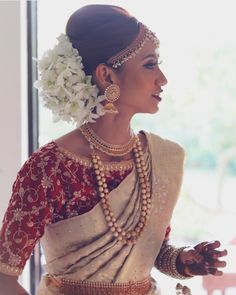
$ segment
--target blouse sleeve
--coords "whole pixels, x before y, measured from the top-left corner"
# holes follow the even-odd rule
[[[49,186],[48,179],[45,175],[44,162],[36,155],[30,158],[23,166],[19,172],[13,185],[11,198],[3,220],[2,228],[0,234],[0,272],[10,275],[14,275],[17,276],[21,274],[26,262],[30,255],[37,241],[43,234],[45,224],[50,223],[51,217],[51,211],[47,203],[46,195],[48,186]]]

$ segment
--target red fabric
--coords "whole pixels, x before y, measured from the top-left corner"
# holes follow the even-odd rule
[[[93,168],[83,166],[68,157],[60,151],[55,143],[51,142],[43,147],[29,158],[18,173],[16,180],[13,186],[13,190],[7,211],[4,217],[0,238],[0,261],[13,267],[23,268],[33,249],[38,239],[43,235],[45,225],[85,213],[92,209],[99,201],[99,197],[96,190],[97,185],[95,175]],[[107,174],[106,177],[109,191],[113,189],[128,175],[129,171],[114,171]]]
[[[55,143],[51,142],[40,149],[36,152],[28,159],[19,172],[15,181],[12,194],[7,211],[4,218],[0,236],[0,262],[13,267],[23,268],[33,249],[38,239],[43,235],[45,225],[73,217],[88,212],[98,203],[100,199],[97,193],[97,183],[94,169],[84,166],[73,160],[60,151]],[[108,187],[110,191],[118,186],[121,181],[130,173],[131,169],[124,171],[115,171],[109,172],[106,176]],[[165,239],[169,239],[169,233],[170,229],[168,227]]]

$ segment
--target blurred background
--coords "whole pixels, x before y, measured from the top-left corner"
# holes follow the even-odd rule
[[[65,32],[65,25],[69,16],[78,8],[87,4],[98,3],[119,5],[125,8],[154,31],[160,40],[160,58],[162,62],[161,67],[169,82],[164,88],[163,97],[159,112],[154,115],[137,115],[132,122],[133,128],[137,131],[143,129],[178,142],[183,146],[186,152],[185,173],[179,200],[172,219],[171,239],[174,244],[181,245],[194,245],[204,240],[220,239],[222,247],[228,249],[227,267],[223,277],[216,279],[211,276],[204,278],[195,278],[183,283],[192,288],[192,295],[236,295],[236,287],[236,153],[236,40],[235,29],[236,25],[234,0],[197,0],[181,0],[177,1],[165,0],[127,1],[76,1],[70,0],[64,1],[40,0],[31,2],[31,20],[29,24],[29,1],[0,1],[0,8],[3,3],[13,6],[12,2],[17,2],[24,20],[20,22],[21,38],[21,60],[27,60],[29,52],[25,44],[30,40],[33,50],[30,54],[35,57],[40,57],[48,49],[56,45],[56,37]],[[33,124],[37,130],[37,145],[42,145],[75,128],[63,122],[53,123],[51,113],[44,108],[40,98],[34,98],[38,108],[38,114],[32,117]],[[153,269],[153,275],[162,286],[163,294],[175,294],[174,288],[178,281],[162,275],[157,271]],[[21,83],[27,84],[29,71],[29,67],[22,73]],[[28,140],[24,127],[21,131],[21,147]],[[30,274],[25,270],[25,287],[30,288],[29,284]],[[23,101],[30,89],[25,86],[25,94],[21,97]],[[29,25],[34,29],[29,40]],[[27,111],[21,120],[22,127],[24,123]],[[6,130],[2,130],[2,135],[6,137]],[[26,153],[22,152],[21,159],[25,157]],[[32,64],[33,70],[36,65]]]

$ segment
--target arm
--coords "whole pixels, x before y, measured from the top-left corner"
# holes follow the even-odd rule
[[[41,183],[43,183],[43,175],[40,164],[41,164],[38,159],[33,158],[26,162],[18,174],[13,186],[12,195],[6,212],[3,221],[2,227],[0,233],[0,295],[22,295],[27,293],[20,285],[17,281],[18,277],[22,272],[26,262],[30,256],[36,242],[43,234],[45,225],[50,219],[51,214],[50,209],[46,201],[46,191]]]
[[[184,247],[179,248],[175,248],[175,247],[169,244],[170,234],[171,228],[169,225],[166,230],[165,236],[159,253],[156,259],[154,266],[161,272],[169,276],[180,279],[185,279],[190,277],[182,271],[181,267],[179,267],[178,262],[178,258]]]
[[[0,295],[30,295],[26,291],[18,282],[18,277],[14,276],[6,275],[2,273],[0,273]]]

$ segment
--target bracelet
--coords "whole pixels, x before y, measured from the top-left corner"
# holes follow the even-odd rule
[[[176,263],[179,255],[186,247],[176,248],[170,245],[167,245],[162,248],[156,260],[155,265],[159,271],[172,277],[178,279],[188,279],[193,277],[191,276],[183,274],[182,274],[178,271]]]

